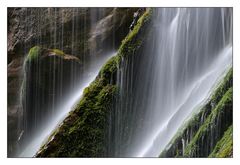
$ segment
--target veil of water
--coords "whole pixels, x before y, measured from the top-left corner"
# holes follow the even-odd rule
[[[157,157],[174,135],[189,115],[193,113],[206,100],[217,83],[232,63],[232,15],[231,10],[222,8],[161,8],[153,10],[153,35],[148,41],[143,51],[135,58],[123,60],[121,68],[118,74],[118,84],[121,89],[120,97],[117,103],[116,112],[112,114],[115,137],[115,151],[114,156],[153,157]]]

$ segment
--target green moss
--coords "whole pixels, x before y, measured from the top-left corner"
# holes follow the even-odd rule
[[[233,151],[233,127],[232,125],[227,129],[229,130],[225,131],[224,135],[221,140],[217,143],[213,151],[210,155],[209,157],[220,157],[218,158],[232,157]]]
[[[128,34],[124,40],[123,40],[121,45],[116,56],[112,57],[102,68],[100,72],[101,76],[107,78],[118,69],[121,59],[128,56],[133,55],[139,48],[142,45],[144,37],[146,37],[144,35],[140,35],[140,31],[143,30],[145,25],[150,22],[152,11],[151,9],[148,9],[139,19],[133,30]]]
[[[48,50],[39,46],[36,46],[32,47],[29,51],[29,52],[27,56],[27,60],[29,61],[33,61],[38,59],[40,55],[48,52],[52,52],[57,56],[61,57],[65,55],[66,54],[62,51],[58,49],[50,49]]]
[[[36,46],[32,47],[29,51],[28,56],[27,54],[27,59],[28,61],[32,61],[37,59],[41,53],[41,47],[39,46]]]
[[[113,57],[109,60],[108,61],[101,69],[100,72],[100,76],[105,78],[108,79],[109,79],[111,75],[116,72],[119,66],[120,57],[119,56],[115,56]]]
[[[62,51],[58,49],[51,49],[51,51],[55,53],[57,55],[63,56],[65,53]]]
[[[233,70],[231,67],[228,72],[224,78],[223,82],[219,85],[214,93],[211,97],[211,100],[212,104],[216,104],[224,94],[227,91],[225,90],[232,86],[233,80]]]

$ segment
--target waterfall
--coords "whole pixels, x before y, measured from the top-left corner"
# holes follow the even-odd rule
[[[131,54],[123,55],[125,50],[118,54],[116,70],[112,73],[111,82],[116,87],[118,92],[114,98],[106,120],[107,125],[104,129],[104,140],[103,149],[106,154],[99,154],[109,157],[157,157],[166,148],[183,124],[194,115],[207,100],[232,65],[232,8],[153,8],[149,24],[143,25],[147,30],[141,31],[141,27],[137,34],[131,35],[131,30],[129,37],[140,35],[147,36],[141,44],[130,41],[130,46],[141,45]],[[94,81],[104,63],[111,57],[116,54],[115,50],[119,45],[124,36],[128,33],[133,13],[138,10],[133,9],[129,11],[125,9],[93,8],[23,8],[22,20],[26,22],[26,35],[36,37],[23,42],[28,43],[23,45],[25,55],[31,47],[35,51],[41,48],[45,54],[33,61],[26,55],[23,69],[24,79],[21,88],[22,92],[20,97],[21,103],[21,110],[18,117],[18,135],[17,142],[18,148],[15,154],[19,157],[32,157],[38,152],[41,146],[47,142],[55,142],[50,137],[59,127],[64,126],[64,120],[72,110],[74,110],[82,97],[84,89]],[[182,147],[185,151],[189,139],[182,138]],[[203,125],[205,116],[200,118]],[[192,131],[186,133],[192,137]],[[141,12],[146,12],[142,7]],[[56,52],[61,53],[57,57]]]
[[[74,109],[75,106],[81,98],[82,95],[85,88],[89,86],[91,82],[95,79],[101,67],[108,59],[114,55],[116,54],[114,53],[110,53],[103,57],[96,62],[93,62],[94,65],[87,71],[86,72],[87,76],[85,77],[84,78],[76,90],[64,101],[58,105],[58,112],[55,116],[54,119],[46,121],[46,123],[41,127],[43,128],[38,129],[38,133],[36,133],[30,142],[26,147],[20,154],[19,156],[22,157],[30,157],[34,156],[43,144],[47,141],[49,136],[53,133],[53,131],[57,129],[57,128],[66,117],[70,111]]]
[[[152,34],[150,39],[146,39],[147,41],[142,51],[135,56],[123,59],[118,73],[117,84],[120,89],[120,95],[117,101],[116,112],[111,116],[114,129],[114,151],[113,156],[119,157],[157,157],[170,141],[187,118],[199,109],[210,95],[212,91],[230,67],[232,63],[232,13],[231,9],[223,8],[155,8],[153,11],[153,17]]]

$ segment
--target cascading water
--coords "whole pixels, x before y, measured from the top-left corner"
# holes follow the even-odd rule
[[[82,78],[84,79],[78,84],[80,84],[78,88],[75,88],[75,92],[71,92],[73,93],[63,102],[59,104],[57,108],[59,112],[55,115],[54,119],[47,121],[46,122],[42,128],[38,129],[38,131],[32,139],[33,139],[27,146],[20,154],[19,156],[22,157],[30,157],[34,156],[47,139],[51,134],[59,125],[67,115],[74,107],[78,102],[82,95],[85,88],[89,86],[91,82],[95,79],[101,67],[111,56],[115,55],[115,53],[108,53],[110,54],[104,56],[100,59],[97,61],[93,61],[91,66],[93,66],[86,71],[85,72],[86,75]]]
[[[119,157],[158,157],[161,152],[166,146],[186,119],[201,106],[209,96],[216,85],[226,72],[232,63],[232,13],[231,9],[223,8],[159,8],[153,10],[153,27],[151,38],[147,40],[145,45],[141,53],[137,53],[136,57],[132,57],[122,60],[118,76],[117,84],[120,89],[120,96],[117,101],[116,110],[112,115],[112,129],[114,136],[114,149],[113,156]]]

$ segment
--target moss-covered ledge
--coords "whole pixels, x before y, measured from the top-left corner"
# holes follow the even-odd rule
[[[114,111],[115,97],[117,97],[118,89],[116,82],[117,71],[120,65],[119,65],[122,59],[127,56],[132,55],[142,46],[147,30],[146,31],[151,19],[151,9],[147,9],[145,13],[140,18],[134,28],[126,37],[123,41],[118,51],[117,55],[113,57],[103,66],[95,80],[85,89],[81,99],[77,105],[68,115],[61,124],[49,138],[46,144],[43,145],[35,156],[38,157],[103,157],[107,156],[107,152],[108,132],[108,117],[110,111]]]
[[[160,154],[160,157],[207,157],[211,154],[211,157],[220,156],[226,157],[222,154],[218,154],[216,148],[218,144],[224,136],[224,132],[232,125],[232,86],[233,80],[232,73],[232,67],[226,75],[223,80],[213,93],[210,98],[197,114],[196,114],[187,122],[183,126],[167,146],[165,150]],[[230,152],[233,150],[230,144],[228,150]],[[215,150],[214,154],[212,153],[214,149]]]
[[[129,55],[134,54],[135,51],[143,44],[144,40],[146,40],[145,36],[147,29],[148,31],[147,26],[151,23],[152,11],[153,13],[152,9],[148,8],[144,14],[139,19],[133,30],[128,34],[124,40],[123,40],[118,52],[119,56],[124,57],[128,56]]]
[[[37,45],[33,47],[29,50],[29,51],[27,55],[26,61],[32,63],[36,62],[44,58],[48,57],[52,57],[61,59],[66,60],[74,60],[78,62],[80,62],[80,59],[72,55],[65,54],[62,50],[58,49],[54,48],[56,49],[48,49]]]

